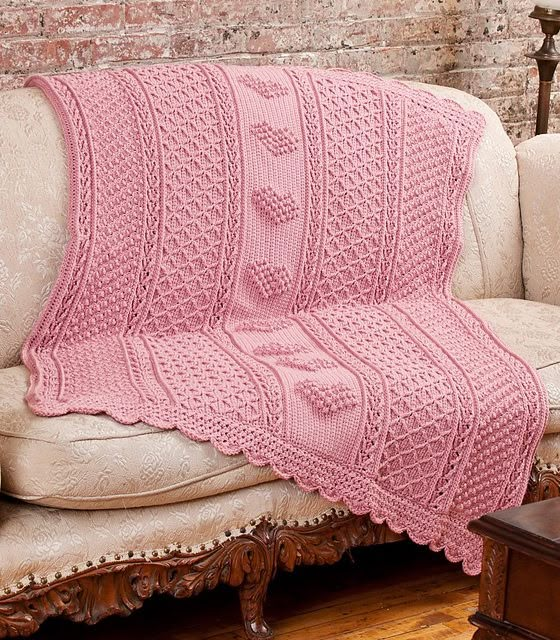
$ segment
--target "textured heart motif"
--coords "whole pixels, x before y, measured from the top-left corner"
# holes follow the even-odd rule
[[[276,157],[288,154],[294,151],[297,147],[297,139],[291,131],[284,127],[276,128],[265,122],[261,122],[252,126],[251,131],[269,152]]]
[[[250,265],[250,271],[253,279],[261,295],[267,299],[271,297],[280,295],[290,288],[291,281],[291,277],[286,267],[282,265],[272,265],[263,259]]]
[[[314,372],[323,369],[337,368],[337,364],[331,360],[323,358],[314,358],[307,360],[289,355],[285,355],[277,359],[276,364],[287,367],[304,371],[309,371]]]
[[[250,74],[245,74],[239,78],[239,81],[246,86],[250,88],[266,99],[270,99],[281,96],[287,95],[290,92],[286,86],[272,80],[265,80]]]
[[[345,409],[351,408],[357,405],[359,400],[354,390],[348,386],[342,383],[330,384],[320,384],[312,380],[303,380],[295,385],[295,390],[302,395],[313,405],[316,410],[325,415],[329,415]]]
[[[271,342],[269,343],[260,345],[254,349],[253,354],[260,356],[290,356],[295,354],[308,353],[308,348],[302,345],[285,343]]]
[[[287,318],[274,318],[269,320],[250,320],[242,322],[236,325],[235,330],[242,332],[260,332],[264,333],[277,331],[291,327],[291,321]]]
[[[288,222],[295,218],[298,214],[298,206],[291,194],[282,194],[277,192],[269,186],[254,190],[252,197],[252,201],[255,208],[261,214],[269,217],[277,224]]]

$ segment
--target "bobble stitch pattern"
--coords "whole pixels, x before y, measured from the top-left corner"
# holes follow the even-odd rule
[[[268,185],[260,189],[257,189],[253,192],[252,201],[257,211],[263,215],[269,216],[276,224],[288,222],[294,219],[299,214],[299,208],[293,197],[289,194],[281,194],[277,192]]]
[[[330,385],[323,385],[311,380],[305,380],[296,384],[295,390],[302,395],[321,413],[325,415],[331,415],[342,410],[354,407],[358,404],[358,398],[354,390],[342,383]]]
[[[288,95],[289,91],[287,87],[277,82],[270,80],[265,80],[249,74],[239,77],[239,82],[250,88],[266,99],[270,99],[281,96]]]
[[[270,332],[288,328],[291,326],[290,320],[286,318],[279,318],[269,321],[257,321],[257,320],[238,323],[235,327],[236,331],[245,332]]]
[[[276,362],[277,365],[313,372],[323,369],[330,369],[338,367],[334,361],[322,358],[315,358],[307,361],[296,357],[285,356],[280,358]]]
[[[262,296],[267,299],[280,295],[289,289],[291,282],[290,274],[284,265],[276,266],[272,265],[265,260],[254,262],[250,267],[250,270],[254,280],[257,285]]]
[[[309,352],[306,346],[294,344],[281,344],[276,342],[272,342],[267,344],[256,347],[253,352],[256,356],[286,356]]]
[[[263,145],[273,156],[278,157],[289,154],[296,150],[297,146],[297,139],[291,131],[285,127],[276,128],[265,122],[261,122],[251,126],[251,131]]]

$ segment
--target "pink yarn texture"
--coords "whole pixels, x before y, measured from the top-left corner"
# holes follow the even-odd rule
[[[450,295],[450,280],[461,246],[462,208],[484,122],[482,116],[408,86],[369,74],[287,67],[249,67],[206,65],[158,65],[29,79],[28,85],[42,88],[53,104],[65,132],[71,184],[69,219],[71,236],[58,280],[24,348],[23,358],[32,375],[27,401],[39,415],[105,412],[124,424],[141,421],[210,442],[227,455],[242,452],[256,465],[271,465],[279,475],[371,517],[462,563],[469,574],[481,570],[481,542],[465,529],[469,519],[522,502],[533,455],[547,419],[547,402],[535,372],[498,342],[487,326]]]

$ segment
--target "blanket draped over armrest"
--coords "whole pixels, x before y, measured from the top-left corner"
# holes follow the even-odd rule
[[[486,325],[451,296],[450,281],[460,248],[463,204],[484,122],[482,116],[403,84],[368,74],[298,68],[171,64],[31,78],[27,85],[42,88],[56,110],[65,134],[70,177],[69,225],[71,236],[57,283],[22,352],[31,376],[28,403],[40,415],[105,412],[124,424],[142,421],[158,427],[179,429],[191,439],[208,440],[227,455],[242,452],[256,465],[270,465],[279,474],[373,519],[459,561],[470,574],[481,570],[481,545],[466,529],[467,522],[483,513],[522,502],[534,452],[547,418],[547,402],[535,372],[498,342]]]

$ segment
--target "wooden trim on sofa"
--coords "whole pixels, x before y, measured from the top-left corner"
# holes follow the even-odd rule
[[[6,589],[0,596],[0,638],[29,636],[50,616],[61,616],[77,622],[93,624],[110,615],[126,616],[142,606],[143,602],[155,593],[165,593],[181,598],[196,595],[221,583],[238,589],[243,620],[247,636],[251,640],[261,640],[272,637],[272,630],[264,619],[263,608],[269,583],[278,570],[293,571],[297,565],[330,564],[337,562],[345,552],[352,547],[379,544],[398,538],[383,525],[374,524],[368,516],[356,516],[335,509],[309,522],[275,522],[272,518],[255,521],[235,532],[225,532],[225,541],[216,540],[193,549],[176,544],[163,549],[103,557],[85,564],[85,568],[72,567],[69,573],[56,573],[53,581],[31,575],[13,589]],[[560,468],[537,461],[533,468],[525,501],[534,502],[560,495]]]
[[[385,525],[375,525],[368,516],[356,516],[334,509],[329,513],[303,523],[262,519],[234,534],[225,531],[226,541],[215,540],[194,550],[177,545],[139,554],[131,558],[126,554],[100,558],[83,572],[72,566],[70,574],[57,573],[53,582],[48,583],[32,575],[0,596],[0,638],[26,636],[34,633],[49,616],[61,616],[77,622],[93,624],[111,615],[125,616],[142,606],[143,602],[155,593],[166,593],[180,598],[192,596],[223,583],[238,589],[243,620],[247,636],[251,640],[271,638],[273,634],[262,613],[268,585],[278,569],[291,571],[300,564],[335,564],[349,548],[382,543],[398,537],[389,532]]]
[[[552,498],[560,497],[560,467],[551,463],[546,463],[541,459],[537,459],[532,469],[527,492],[524,501],[525,503],[536,502]]]

